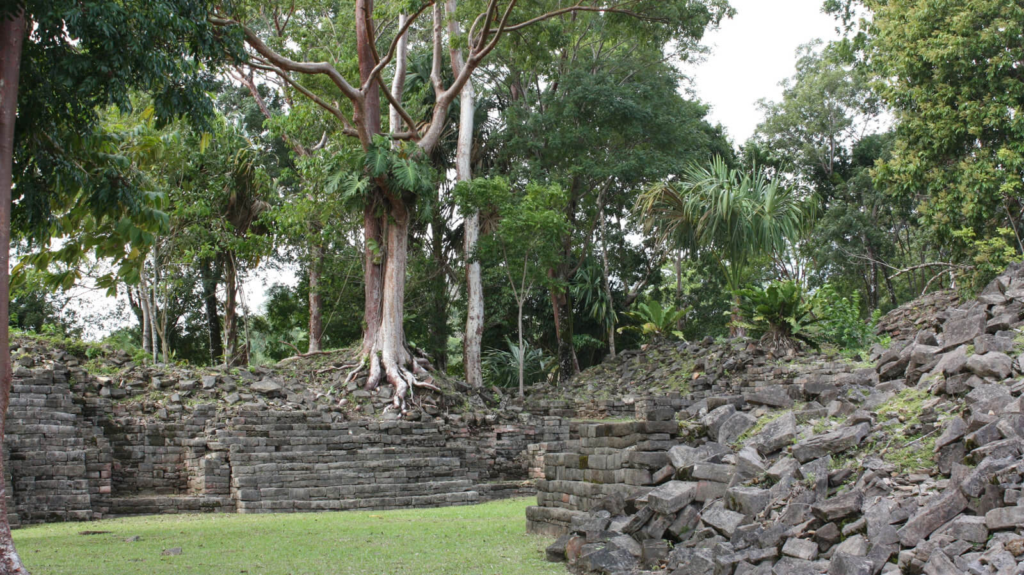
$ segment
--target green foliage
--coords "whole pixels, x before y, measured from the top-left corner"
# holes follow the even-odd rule
[[[811,337],[810,328],[819,321],[813,314],[815,306],[813,301],[805,300],[803,288],[797,283],[792,281],[776,281],[769,284],[766,289],[756,286],[733,292],[738,301],[738,311],[744,322],[740,325],[753,331],[753,335],[762,335],[762,342],[776,349],[792,347],[796,339],[814,346],[814,342]]]
[[[1024,257],[1018,251],[1011,242],[1016,241],[1016,235],[1012,229],[1004,227],[997,228],[995,235],[980,239],[976,239],[976,234],[973,229],[964,227],[951,234],[966,245],[969,253],[973,254],[973,265],[967,272],[967,281],[962,284],[961,295],[966,299],[973,298],[974,294],[983,288],[992,280],[1004,271],[1009,264],[1024,261]]]
[[[987,246],[976,242],[1000,237],[999,227],[1021,228],[1022,199],[1024,192],[1024,125],[1020,117],[1020,104],[1024,99],[1024,84],[1020,81],[1019,62],[1024,61],[1024,5],[1002,0],[867,0],[863,3],[874,12],[865,27],[867,59],[880,81],[877,86],[883,99],[892,108],[896,122],[896,137],[891,157],[880,163],[876,173],[877,182],[897,197],[916,201],[921,223],[937,242],[961,262],[967,262]],[[974,237],[959,233],[965,228],[974,232]]]
[[[659,235],[694,254],[709,250],[716,259],[731,290],[738,290],[752,263],[758,258],[774,258],[781,261],[794,242],[799,239],[813,219],[815,210],[813,201],[800,198],[794,188],[783,186],[778,178],[770,178],[767,170],[759,167],[750,172],[732,168],[718,155],[707,165],[691,165],[684,173],[681,180],[656,184],[641,195],[638,205],[650,228],[655,228]]]
[[[531,385],[545,381],[554,366],[551,360],[545,356],[542,350],[526,345],[521,348],[506,337],[507,350],[491,349],[485,351],[483,355],[483,372],[485,381],[492,385],[504,388],[516,388],[519,383],[519,363],[522,358],[524,370],[524,385]]]
[[[635,310],[623,313],[639,325],[635,326],[626,326],[619,328],[618,332],[634,331],[641,334],[645,337],[655,340],[665,338],[671,335],[683,340],[683,334],[676,329],[677,324],[693,309],[688,307],[680,309],[670,305],[664,306],[656,300],[635,304]]]
[[[815,314],[818,319],[814,337],[818,343],[831,343],[843,349],[863,349],[875,342],[874,325],[881,311],[876,309],[871,322],[862,320],[861,297],[860,292],[854,290],[850,298],[841,296],[832,285],[826,284],[817,290],[814,296]]]

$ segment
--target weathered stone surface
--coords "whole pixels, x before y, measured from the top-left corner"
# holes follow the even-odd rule
[[[1024,526],[1024,506],[1014,506],[994,509],[988,511],[985,515],[986,526],[991,530],[996,530],[1009,529]]]
[[[864,499],[863,492],[857,489],[845,493],[813,505],[811,509],[813,514],[824,523],[839,521],[860,512]]]
[[[746,520],[743,514],[731,511],[727,509],[721,504],[717,504],[711,506],[703,512],[701,518],[704,523],[713,528],[726,537],[732,537],[738,527]]]
[[[793,449],[793,456],[802,463],[828,455],[841,452],[856,446],[860,443],[870,430],[870,426],[866,422],[857,425],[843,428],[832,432],[814,436],[798,443]]]
[[[1012,359],[1004,353],[992,351],[984,354],[976,354],[969,357],[966,363],[966,369],[979,377],[1000,380],[1007,378],[1012,372]]]
[[[815,560],[818,555],[818,544],[811,540],[794,538],[790,538],[786,542],[782,549],[782,554],[792,557],[809,561]]]
[[[951,536],[958,539],[972,543],[983,543],[988,539],[989,531],[987,526],[985,517],[963,515],[953,520],[946,532]]]
[[[656,513],[669,514],[674,514],[694,500],[697,486],[695,482],[671,481],[651,491],[648,495],[648,504]]]
[[[764,511],[770,500],[770,493],[768,490],[745,486],[737,486],[728,489],[726,493],[726,504],[729,509],[743,514],[749,517],[752,517]]]
[[[252,384],[251,389],[255,392],[270,396],[279,394],[283,391],[283,386],[276,382],[268,379]]]
[[[948,321],[943,327],[943,339],[942,344],[944,349],[952,349],[960,345],[970,343],[978,336],[986,332],[987,324],[987,316],[982,312],[981,314],[976,314],[960,319]]]
[[[794,414],[789,412],[766,425],[762,431],[756,436],[750,440],[749,444],[753,446],[763,455],[769,455],[777,451],[790,444],[796,436],[796,430],[797,422]]]
[[[718,431],[717,439],[720,444],[727,445],[731,444],[737,440],[741,435],[756,424],[757,419],[747,413],[737,412],[724,421]]]
[[[964,510],[968,503],[962,492],[957,488],[952,488],[937,496],[925,507],[921,509],[912,517],[908,521],[905,526],[897,531],[901,544],[905,547],[914,547],[923,539]]]

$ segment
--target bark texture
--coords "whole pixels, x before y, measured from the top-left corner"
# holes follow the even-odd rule
[[[464,219],[464,255],[466,263],[467,315],[463,345],[464,367],[467,384],[478,388],[483,386],[481,349],[484,325],[484,304],[481,267],[480,263],[474,256],[480,233],[480,212],[474,212]],[[471,160],[473,144],[475,101],[474,87],[471,80],[466,80],[460,94],[460,114],[456,156],[456,178],[460,183],[472,180],[472,167]],[[449,19],[449,35],[453,38],[462,36],[462,30],[454,16],[457,5],[456,0],[446,0],[446,9]],[[452,48],[450,52],[453,75],[457,77],[465,65],[462,51]]]
[[[310,264],[308,275],[309,287],[309,339],[308,352],[313,353],[321,350],[321,341],[323,333],[322,314],[322,298],[320,288],[320,264],[323,258],[323,249],[319,246],[315,246],[313,260]]]
[[[20,63],[22,48],[27,26],[25,16],[23,12],[9,20],[0,20],[0,295],[0,389],[0,446],[2,446],[13,377],[9,336],[9,308],[12,166]],[[0,453],[0,575],[27,575],[28,571],[23,566],[14,544],[8,518],[6,484],[4,480],[3,457]]]
[[[205,310],[209,333],[209,340],[211,363],[215,365],[221,362],[224,353],[222,339],[220,318],[217,305],[217,275],[210,260],[206,259],[201,263],[200,268]]]

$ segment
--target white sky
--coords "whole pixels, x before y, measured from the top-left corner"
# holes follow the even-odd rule
[[[835,20],[821,11],[823,0],[730,0],[737,13],[733,19],[724,21],[719,29],[706,37],[705,42],[713,51],[703,63],[683,69],[694,78],[694,89],[701,100],[711,106],[710,121],[724,125],[733,144],[741,145],[750,137],[762,117],[756,104],[759,99],[779,100],[783,91],[778,83],[795,73],[796,48],[815,39],[831,40],[837,38]]]

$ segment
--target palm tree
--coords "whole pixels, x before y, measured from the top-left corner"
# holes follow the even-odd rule
[[[638,201],[638,207],[651,229],[656,229],[664,240],[673,242],[693,254],[703,250],[710,252],[721,268],[724,280],[732,293],[740,289],[753,261],[767,256],[778,262],[783,262],[787,251],[801,236],[814,217],[814,203],[811,198],[801,199],[793,188],[783,186],[778,179],[771,179],[763,168],[757,167],[749,172],[730,168],[721,157],[715,156],[708,166],[694,165],[687,169],[680,180],[656,184],[643,193]]]

